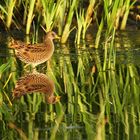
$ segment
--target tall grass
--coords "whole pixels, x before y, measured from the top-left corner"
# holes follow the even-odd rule
[[[75,27],[76,26],[72,23],[76,23],[78,29],[76,30],[77,36],[75,41],[79,44],[81,40],[85,39],[85,35],[87,30],[90,25],[95,24],[97,25],[98,30],[96,34],[95,42],[96,42],[95,48],[98,48],[98,45],[100,41],[100,37],[104,28],[106,28],[106,35],[109,36],[114,28],[124,30],[126,27],[128,17],[129,13],[129,9],[132,7],[135,2],[130,3],[130,0],[122,1],[117,0],[115,1],[102,1],[89,0],[88,2],[83,0],[84,1],[79,1],[74,0],[70,1],[58,0],[59,1],[49,0],[45,0],[37,1],[33,0],[27,1],[27,0],[20,2],[16,2],[16,0],[5,0],[5,4],[1,4],[0,7],[2,16],[1,17],[2,20],[7,27],[10,28],[10,27],[13,22],[16,26],[16,28],[20,28],[17,25],[21,24],[25,25],[26,29],[26,34],[28,34],[32,32],[32,27],[33,23],[37,24],[41,27],[44,28],[45,25],[46,27],[46,31],[57,29],[59,33],[59,35],[61,34],[62,35],[61,40],[62,43],[66,43],[69,37],[70,33]],[[88,4],[86,8],[82,8],[86,6],[85,5],[81,5],[81,2]],[[23,16],[23,20],[21,21],[18,16]],[[19,12],[19,11],[23,11],[23,15]],[[95,32],[94,28],[92,32]],[[100,10],[100,14],[98,14],[99,12]],[[76,18],[75,20],[75,16],[76,14]],[[95,21],[92,19],[96,19]]]
[[[27,24],[26,29],[26,34],[29,34],[30,32],[31,24],[34,17],[33,13],[35,4],[35,0],[30,0],[29,4],[28,15],[27,19],[27,23],[26,26]]]
[[[132,1],[128,0],[126,2],[125,0],[122,6],[123,11],[122,9],[123,13],[121,13],[122,19],[121,25],[120,28],[122,30],[124,30],[126,27],[128,17],[130,8],[131,8],[136,1],[133,1],[132,4],[130,2]],[[123,16],[122,17],[122,15],[123,15]]]
[[[66,8],[67,4],[67,1],[63,0],[60,5],[59,8],[59,12],[57,17],[56,18],[56,22],[58,30],[58,34],[61,35],[62,35],[65,24],[66,16],[66,12],[67,8],[66,10],[67,6]]]
[[[14,9],[16,5],[16,0],[13,0],[9,1],[5,1],[4,5],[6,6],[0,5],[1,13],[3,16],[2,18],[1,18],[4,23],[7,27],[8,28],[10,28],[12,21],[12,17],[14,16],[13,13]]]
[[[85,9],[80,9],[79,13],[77,12],[76,11],[77,22],[77,26],[78,30],[77,28],[76,43],[79,44],[81,39],[81,37],[84,41],[87,29],[91,23],[92,19],[92,15],[94,10],[95,0],[90,0],[89,5],[86,12],[85,13]],[[81,36],[82,33],[82,38]]]
[[[77,0],[74,0],[70,2],[69,5],[69,9],[67,10],[69,10],[66,19],[67,17],[66,21],[63,31],[62,35],[61,40],[62,43],[66,43],[66,42],[71,31],[70,27],[72,22],[73,17],[75,10],[76,8],[77,10],[78,2]]]
[[[42,0],[43,9],[44,11],[43,15],[46,26],[46,31],[48,31],[52,30],[53,27],[57,16],[58,16],[59,12],[59,10],[61,3],[62,0],[58,0],[57,3],[53,3],[55,2],[52,0],[50,1]]]
[[[115,1],[104,1],[103,4],[103,8],[101,21],[99,25],[96,37],[95,44],[95,48],[98,48],[99,46],[99,44],[101,36],[102,33],[104,28],[106,28],[105,34],[105,38],[110,36],[110,34],[111,36],[114,29],[119,29],[124,30],[126,27],[126,25],[128,17],[130,7],[135,3],[134,1],[131,5],[130,2],[130,0],[125,1],[121,1],[117,0]],[[107,27],[104,26],[106,25]]]
[[[7,14],[7,18],[6,25],[9,29],[12,21],[12,18],[13,12],[16,2],[16,0],[10,0],[12,1],[8,1],[6,4],[7,9],[8,7]]]

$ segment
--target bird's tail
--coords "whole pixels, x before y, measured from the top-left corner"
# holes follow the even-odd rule
[[[15,49],[19,47],[17,46],[19,46],[17,41],[16,41],[11,37],[9,40],[9,42],[8,47],[11,48]]]

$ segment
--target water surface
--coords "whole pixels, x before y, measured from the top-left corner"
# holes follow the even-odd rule
[[[93,41],[87,41],[83,44],[75,45],[73,40],[63,45],[58,42],[55,42],[55,51],[51,59],[47,62],[36,67],[39,73],[44,73],[54,81],[55,85],[55,95],[61,96],[61,101],[53,105],[50,105],[45,102],[43,94],[37,93],[33,93],[29,95],[25,95],[18,99],[12,100],[12,92],[19,78],[31,71],[29,66],[25,68],[25,64],[18,59],[17,59],[13,50],[8,48],[8,44],[9,36],[0,32],[0,79],[1,77],[0,86],[0,127],[1,139],[37,139],[41,140],[52,139],[60,140],[65,139],[82,140],[87,139],[91,140],[94,139],[98,140],[105,139],[121,139],[140,139],[139,133],[140,129],[140,107],[139,103],[140,97],[140,39],[139,40],[140,33],[139,31],[135,32],[117,32],[115,40],[113,54],[110,59],[109,54],[109,48],[107,54],[107,59],[105,59],[105,49],[95,49],[94,46]],[[26,41],[25,37],[18,34],[14,37],[21,40]],[[28,39],[32,42],[32,38]]]

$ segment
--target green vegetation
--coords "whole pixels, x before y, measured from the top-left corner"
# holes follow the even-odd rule
[[[114,29],[120,29],[124,30],[126,27],[126,25],[129,13],[130,8],[132,7],[135,2],[136,1],[130,2],[130,0],[117,0],[113,1],[107,0],[102,1],[98,0],[88,0],[90,1],[82,0],[46,0],[29,0],[31,1],[25,0],[10,0],[12,1],[6,0],[4,0],[0,2],[0,10],[1,10],[0,14],[1,14],[0,18],[4,24],[6,28],[10,29],[13,24],[19,29],[24,29],[26,26],[26,30],[25,33],[27,34],[31,34],[32,32],[32,27],[34,24],[45,29],[47,31],[55,29],[57,29],[59,34],[62,35],[61,40],[62,43],[66,43],[71,32],[75,29],[77,29],[76,32],[75,40],[78,45],[81,41],[81,39],[84,40],[87,31],[89,26],[96,25],[98,30],[96,37],[96,43],[95,47],[98,48],[100,37],[102,33],[103,29],[107,29],[106,33],[108,37]],[[93,29],[93,33],[97,31]],[[22,11],[24,12],[19,12]]]
[[[43,29],[46,31],[52,30],[56,30],[61,37],[61,43],[55,43],[56,47],[53,57],[47,62],[36,67],[39,73],[45,73],[55,82],[55,95],[61,96],[61,101],[52,105],[46,103],[43,94],[37,93],[27,94],[18,99],[12,99],[12,92],[18,79],[29,71],[28,67],[24,68],[25,64],[21,62],[12,55],[14,55],[13,50],[9,49],[5,52],[9,55],[5,57],[1,57],[1,50],[0,53],[0,139],[15,140],[13,139],[34,140],[44,139],[57,140],[62,139],[67,140],[71,139],[104,140],[140,139],[139,130],[140,132],[140,106],[139,102],[140,98],[140,87],[139,66],[132,63],[119,63],[116,57],[115,38],[118,29],[124,30],[126,27],[127,20],[130,9],[135,2],[136,1],[130,2],[130,0],[88,0],[5,0],[1,0],[0,5],[0,27],[2,22],[8,32],[12,32],[14,28],[20,29],[26,33],[31,35],[33,43],[40,41],[39,35],[39,31]],[[95,39],[92,35],[92,47],[87,47],[86,36],[91,26],[96,27],[91,29],[90,34],[95,35]],[[9,40],[6,35],[6,44],[0,48],[7,48]],[[73,37],[71,43],[67,43],[69,37]],[[28,43],[31,37],[27,36]]]

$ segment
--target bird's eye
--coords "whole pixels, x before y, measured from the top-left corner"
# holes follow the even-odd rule
[[[56,101],[55,97],[52,102],[53,103],[57,102]]]
[[[55,37],[56,36],[55,33],[52,33],[52,36]]]

